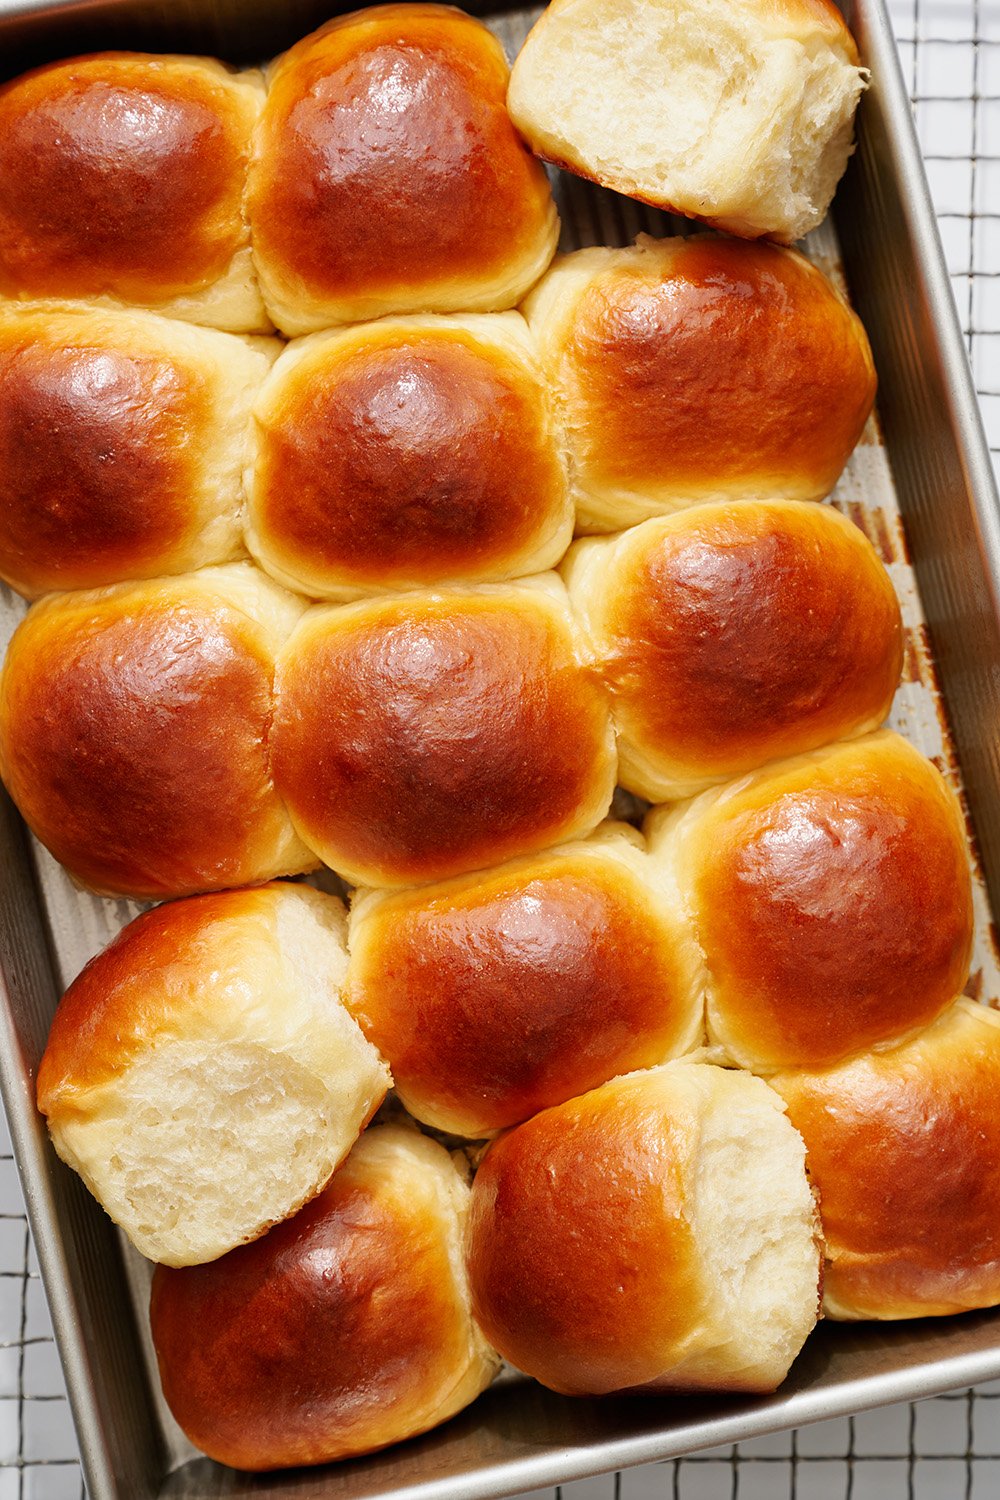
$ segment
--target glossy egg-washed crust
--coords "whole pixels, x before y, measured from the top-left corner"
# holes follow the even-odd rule
[[[509,586],[411,595],[309,612],[288,641],[277,662],[277,709],[270,737],[275,781],[302,839],[351,883],[381,886],[427,882],[487,866],[590,831],[609,810],[616,764],[606,694],[581,661],[566,603],[541,587]]]
[[[9,296],[57,296],[85,298],[108,294],[143,305],[202,290],[225,275],[235,254],[249,242],[242,206],[251,135],[261,102],[260,90],[243,86],[219,64],[206,59],[106,52],[47,65],[0,87],[0,293]]]
[[[176,1270],[159,1267],[154,1277],[150,1314],[164,1395],[179,1424],[198,1447],[221,1462],[249,1471],[320,1463],[378,1449],[431,1428],[469,1403],[489,1382],[497,1363],[471,1322],[459,1248],[469,1192],[442,1147],[411,1131],[384,1125],[366,1133],[321,1195],[265,1237],[210,1264]]]
[[[961,991],[968,974],[973,932],[971,876],[960,804],[935,767],[899,736],[882,732],[776,765],[696,800],[671,818],[655,814],[650,826],[654,850],[671,860],[708,963],[708,1031],[740,1063],[763,1071],[828,1065],[930,1023]]]
[[[280,327],[295,332],[402,310],[494,309],[513,306],[544,269],[556,247],[557,221],[545,172],[519,139],[505,108],[508,71],[501,45],[480,23],[450,6],[417,4],[377,6],[333,21],[286,52],[271,72],[267,103],[255,141],[248,200],[257,265],[271,314]]]
[[[75,878],[96,891],[151,899],[250,883],[315,866],[294,835],[271,780],[267,739],[273,708],[273,644],[263,627],[214,586],[208,570],[199,575],[50,597],[35,605],[12,638],[0,682],[0,774],[29,827]]]
[[[582,494],[610,504],[620,492],[672,507],[701,499],[765,498],[816,499],[830,492],[862,431],[876,394],[874,366],[863,326],[826,277],[799,253],[774,246],[697,235],[689,239],[647,240],[623,250],[578,252],[557,263],[526,305],[530,324],[540,337],[545,365],[562,390],[571,450]],[[558,289],[580,274],[562,303]]]
[[[264,374],[267,364],[241,341],[142,313],[24,308],[0,312],[0,576],[29,597],[60,589],[86,588],[224,561],[239,551],[240,465],[242,450],[226,451],[230,408],[248,405],[250,385]],[[206,556],[205,527],[214,529],[215,551]]]
[[[620,780],[630,789],[657,802],[698,789],[698,784],[739,774],[772,759],[812,749],[847,735],[876,728],[888,713],[902,667],[900,608],[890,578],[861,530],[827,507],[797,502],[701,506],[636,527],[613,541],[584,541],[573,550],[564,570],[574,609],[585,622],[612,699],[622,762]]]
[[[703,1037],[703,1002],[696,969],[673,912],[649,880],[645,857],[625,830],[609,825],[587,841],[485,873],[410,892],[354,900],[345,1001],[367,1036],[389,1061],[397,1090],[410,1112],[431,1125],[473,1138],[490,1133],[595,1087],[618,1074],[656,1065],[695,1046]]]
[[[556,439],[547,391],[530,353],[523,322],[510,313],[514,329],[498,318],[495,338],[484,316],[465,329],[455,320],[409,320],[321,338],[294,363],[279,364],[261,394],[256,413],[258,440],[250,507],[251,547],[266,567],[310,592],[375,590],[459,578],[479,580],[538,570],[538,548],[557,538],[541,566],[555,564],[570,539],[572,519],[565,468]],[[525,336],[520,352],[515,341],[519,325]]]
[[[1000,1298],[1000,1115],[1000,1019],[994,1012],[963,999],[927,1030],[897,1049],[858,1058],[827,1072],[782,1073],[770,1081],[788,1103],[790,1118],[805,1138],[811,1175],[820,1192],[827,1258],[825,1301],[827,1315],[843,1318],[899,1319],[950,1314],[996,1304]]]
[[[69,1112],[93,1090],[124,1074],[135,1059],[158,1041],[196,1034],[199,1012],[213,1000],[217,1008],[228,1007],[227,993],[245,994],[247,963],[260,945],[276,946],[276,896],[299,888],[272,883],[255,889],[219,892],[161,905],[138,916],[82,970],[59,1002],[38,1073],[37,1096],[39,1109],[48,1116]],[[314,891],[306,891],[305,900],[330,901]],[[220,1014],[216,1023],[224,1028],[228,1017]]]

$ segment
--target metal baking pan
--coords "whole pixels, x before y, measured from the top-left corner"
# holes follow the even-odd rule
[[[167,1415],[158,1391],[145,1324],[145,1270],[77,1179],[51,1152],[33,1102],[34,1076],[57,995],[74,972],[136,909],[82,896],[31,839],[0,793],[0,1082],[65,1370],[91,1500],[206,1500],[210,1497],[396,1497],[407,1500],[472,1500],[509,1494],[1000,1377],[1000,1311],[902,1324],[820,1326],[777,1395],[765,1398],[567,1400],[511,1374],[444,1428],[373,1457],[323,1469],[253,1479],[196,1457]],[[830,225],[809,242],[812,256],[845,279],[872,340],[880,377],[880,426],[872,424],[834,499],[868,529],[894,574],[908,626],[909,664],[892,721],[963,782],[978,852],[979,947],[973,989],[982,1000],[997,996],[990,913],[1000,899],[1000,513],[988,454],[883,0],[858,0],[847,14],[874,82],[859,111],[859,146],[837,196]],[[344,5],[285,0],[0,0],[0,78],[42,61],[96,48],[203,51],[238,62],[267,58]],[[639,228],[665,232],[661,216],[565,177],[558,185],[568,244],[626,242]],[[512,50],[536,12],[501,11],[495,2],[490,20]],[[8,597],[0,618],[6,632],[21,609]]]

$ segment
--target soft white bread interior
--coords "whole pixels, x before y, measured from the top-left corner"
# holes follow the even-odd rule
[[[822,221],[852,149],[852,118],[866,79],[852,39],[837,10],[825,0],[755,0],[735,6],[724,0],[554,0],[529,36],[513,70],[507,103],[516,125],[538,155],[621,192],[749,238],[768,236],[790,244]]]
[[[255,890],[222,893],[164,905],[136,919],[74,982],[58,1007],[39,1074],[38,1100],[57,1148],[144,1256],[176,1267],[212,1260],[296,1211],[323,1187],[380,1103],[390,1082],[388,1070],[343,1006],[339,996],[346,968],[346,915],[339,900],[304,887],[274,884]]]
[[[549,1387],[567,1394],[601,1394],[621,1389],[770,1391],[781,1382],[818,1316],[820,1259],[818,1219],[805,1168],[805,1148],[772,1090],[752,1076],[701,1063],[680,1061],[620,1078],[537,1116],[500,1138],[489,1150],[474,1182],[468,1246],[474,1311],[488,1338],[508,1360]]]

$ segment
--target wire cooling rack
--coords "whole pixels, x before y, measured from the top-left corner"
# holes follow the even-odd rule
[[[711,1452],[537,1492],[531,1500],[1000,1500],[1000,1381],[975,1389],[762,1438]],[[889,0],[904,73],[909,86],[957,304],[978,387],[995,468],[1000,476],[1000,0]],[[63,1380],[5,1125],[0,1114],[0,1500],[86,1500]]]

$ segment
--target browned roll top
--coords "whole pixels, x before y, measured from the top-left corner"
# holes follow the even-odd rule
[[[77,879],[99,891],[153,898],[244,884],[311,867],[314,862],[294,837],[269,775],[267,736],[273,709],[273,650],[302,607],[244,564],[187,577],[52,597],[36,605],[13,637],[0,682],[0,766],[8,789],[32,830]]]
[[[378,885],[420,883],[475,869],[591,830],[608,811],[616,763],[605,695],[580,663],[565,603],[546,589],[513,585],[437,594],[417,594],[308,613],[284,649],[278,667],[278,705],[271,736],[275,781],[303,840],[350,882]]]
[[[500,45],[480,23],[448,6],[415,4],[379,6],[339,18],[293,47],[275,67],[251,169],[249,204],[257,262],[274,319],[290,333],[399,310],[510,307],[537,277],[555,248],[555,217],[545,174],[521,142],[503,106],[509,74]]]
[[[1000,1016],[964,999],[918,1036],[896,1049],[861,1057],[825,1072],[783,1073],[771,1081],[788,1104],[790,1118],[806,1140],[810,1171],[819,1189],[828,1261],[825,1283],[825,1309],[833,1317],[895,1319],[950,1314],[993,1305],[1000,1299],[1000,1128]]]
[[[696,799],[679,812],[655,814],[650,824],[653,850],[673,865],[707,960],[709,1034],[725,1046],[736,1061],[760,1070],[824,1066],[930,1023],[960,992],[967,977],[973,930],[971,878],[960,806],[939,772],[901,737],[885,732],[783,762]]]
[[[236,86],[222,66],[192,58],[106,53],[50,64],[0,88],[0,291],[7,295],[87,297],[108,294],[141,304],[161,302],[180,294],[199,291],[222,276],[247,238],[241,208],[251,131],[257,108],[251,92]]]
[[[471,1321],[460,1248],[469,1192],[442,1147],[409,1130],[385,1125],[368,1130],[321,1196],[263,1238],[210,1264],[178,1270],[159,1268],[154,1279],[150,1315],[165,1398],[190,1440],[211,1456],[237,1468],[257,1470],[330,1461],[376,1449],[426,1430],[460,1410],[488,1384],[497,1362]]]
[[[396,1089],[412,1114],[436,1127],[474,1138],[508,1126],[622,1073],[656,1064],[692,1048],[703,1039],[703,1000],[693,955],[668,900],[656,889],[637,835],[611,823],[588,839],[475,876],[412,892],[358,895],[352,913],[346,1004],[392,1068]]]
[[[558,562],[571,538],[572,510],[544,383],[533,361],[523,319],[507,316],[399,320],[321,337],[323,342],[294,347],[277,366],[257,405],[258,447],[251,499],[250,547],[273,575],[310,593],[346,598],[374,590],[462,578],[472,581],[535,571]]]

